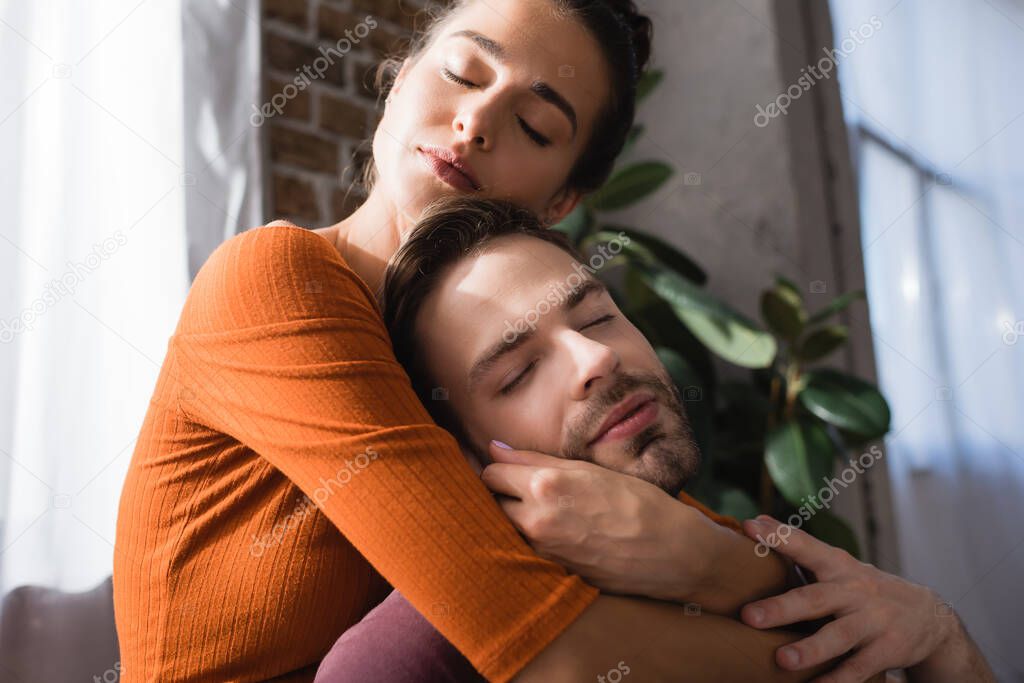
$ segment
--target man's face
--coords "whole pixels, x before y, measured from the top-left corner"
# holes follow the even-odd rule
[[[568,254],[552,244],[527,236],[504,236],[489,244],[485,254],[462,259],[446,273],[419,313],[414,330],[433,386],[445,388],[452,412],[461,420],[471,449],[486,462],[487,444],[493,438],[516,447],[589,462],[647,480],[675,495],[696,470],[700,459],[679,394],[647,339],[623,316],[605,289]]]

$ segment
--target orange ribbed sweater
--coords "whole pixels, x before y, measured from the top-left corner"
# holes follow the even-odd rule
[[[453,437],[433,423],[394,358],[375,298],[330,242],[315,233],[297,227],[263,227],[235,236],[216,249],[195,279],[168,349],[136,447],[120,499],[113,576],[116,624],[121,648],[122,682],[311,681],[320,661],[341,633],[381,600],[393,585],[490,680],[507,681],[569,625],[597,596],[597,590],[536,554],[522,540],[463,457]],[[738,527],[683,494],[680,498],[727,526]]]
[[[113,577],[115,607],[124,683],[195,681],[312,681],[317,665],[340,634],[382,599],[392,584],[490,680],[507,681],[545,647],[595,599],[597,591],[553,562],[541,559],[523,541],[463,457],[454,438],[433,423],[395,359],[374,296],[323,236],[296,227],[265,227],[248,231],[225,242],[213,253],[193,283],[166,356],[130,465],[119,506]]]

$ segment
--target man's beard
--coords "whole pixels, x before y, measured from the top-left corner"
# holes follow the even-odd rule
[[[656,403],[666,408],[676,419],[676,424],[651,424],[618,445],[628,456],[628,464],[619,471],[646,480],[676,497],[686,482],[695,475],[700,463],[700,455],[678,390],[673,383],[653,374],[618,374],[615,383],[607,391],[590,401],[582,416],[575,420],[568,430],[563,458],[594,462],[593,448],[588,448],[588,442],[610,410],[627,396],[644,389],[654,394]]]

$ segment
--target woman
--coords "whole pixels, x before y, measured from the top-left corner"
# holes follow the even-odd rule
[[[287,224],[249,231],[223,244],[195,279],[168,350],[128,472],[120,503],[114,565],[115,607],[124,681],[311,681],[320,660],[340,633],[358,620],[394,586],[489,680],[551,680],[590,672],[588,665],[610,651],[644,653],[631,663],[637,681],[677,672],[695,648],[720,649],[723,658],[736,660],[726,630],[711,642],[692,630],[694,621],[656,604],[604,596],[526,546],[461,455],[454,440],[432,423],[394,360],[373,294],[389,259],[426,204],[444,194],[474,194],[507,198],[555,223],[606,178],[631,126],[636,83],[650,53],[651,24],[628,0],[467,0],[456,2],[418,41],[397,74],[372,145],[376,179],[367,202],[338,225],[311,232]],[[651,648],[653,636],[690,633],[678,648]]]
[[[317,665],[337,637],[395,586],[490,679],[507,681],[544,649],[581,614],[615,616],[615,603],[550,561],[541,560],[517,535],[447,434],[433,425],[392,355],[374,298],[385,264],[426,204],[444,194],[468,193],[508,198],[555,223],[606,178],[632,124],[637,81],[650,53],[651,24],[629,1],[473,0],[458,3],[423,36],[397,74],[372,145],[376,179],[366,202],[347,220],[314,233],[285,225],[250,231],[222,244],[196,277],[173,337],[134,453],[120,502],[114,569],[115,608],[126,682],[157,680],[312,680]]]

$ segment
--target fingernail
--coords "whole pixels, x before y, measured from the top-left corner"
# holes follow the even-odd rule
[[[755,624],[760,624],[764,619],[765,614],[763,608],[757,607],[753,607],[747,611],[749,620]]]
[[[491,443],[503,449],[509,450],[513,450],[512,447],[501,441],[497,440],[492,440]]]
[[[798,665],[800,657],[798,652],[796,649],[789,647],[784,647],[779,651],[779,655],[788,667],[794,667]]]

